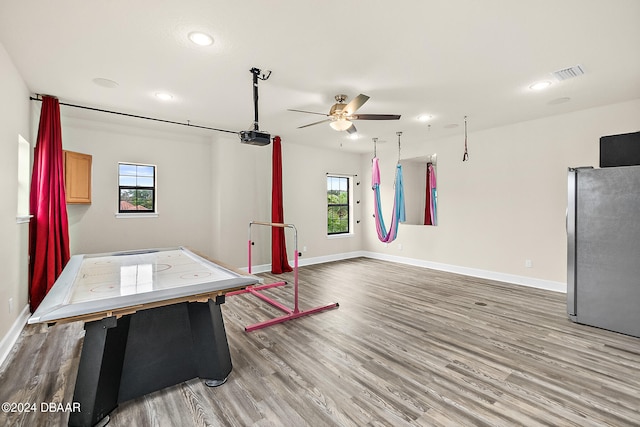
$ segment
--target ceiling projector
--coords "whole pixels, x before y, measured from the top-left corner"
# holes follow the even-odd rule
[[[270,133],[261,132],[259,129],[258,116],[258,80],[267,80],[271,74],[271,70],[263,74],[261,70],[254,67],[250,71],[253,76],[253,91],[254,113],[253,129],[239,132],[241,143],[262,146],[268,145],[271,141]]]
[[[269,144],[271,140],[270,134],[263,132],[255,130],[249,130],[245,131],[242,131],[239,133],[241,142],[247,144],[253,145],[264,146]]]

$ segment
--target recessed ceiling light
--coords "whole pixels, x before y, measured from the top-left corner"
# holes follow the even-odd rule
[[[159,92],[154,95],[159,99],[164,101],[168,101],[174,98],[173,97],[171,94],[170,94],[162,92]]]
[[[426,122],[432,119],[433,116],[426,114],[422,114],[417,117],[418,120],[422,122]]]
[[[537,91],[542,90],[548,88],[551,84],[551,82],[549,81],[539,81],[529,86],[530,89],[533,90]]]
[[[108,88],[115,88],[119,86],[120,85],[116,82],[112,80],[104,78],[94,78],[92,81],[97,85]]]
[[[188,38],[194,43],[201,46],[208,46],[212,44],[213,43],[213,39],[210,35],[200,32],[193,32],[189,33]]]
[[[357,140],[359,137],[358,133],[353,133],[349,135],[349,138],[353,140]]]

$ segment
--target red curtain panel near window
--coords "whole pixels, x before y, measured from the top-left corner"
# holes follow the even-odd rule
[[[30,256],[29,273],[29,288],[30,306],[32,313],[37,308],[60,274],[70,257],[68,227],[68,221],[65,198],[62,141],[59,103],[56,98],[44,96],[42,106],[33,166],[30,197],[30,211],[33,217],[30,223],[29,238],[29,252]]]
[[[282,179],[282,167],[281,138],[276,135],[273,139],[272,172],[272,223],[284,223],[283,206]],[[285,235],[285,228],[280,228],[272,227],[272,273],[279,274],[292,271],[292,267],[289,265],[287,257]]]

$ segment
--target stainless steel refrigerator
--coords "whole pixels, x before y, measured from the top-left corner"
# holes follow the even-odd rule
[[[568,174],[568,199],[567,222],[568,246],[567,309],[569,318],[575,322],[640,337],[640,166],[600,168],[570,168]]]

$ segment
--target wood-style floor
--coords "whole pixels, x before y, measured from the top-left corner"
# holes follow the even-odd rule
[[[246,334],[244,326],[280,315],[279,311],[249,294],[228,297],[223,312],[234,368],[227,383],[217,388],[208,388],[198,378],[120,405],[111,415],[110,426],[442,426],[640,426],[640,339],[570,322],[566,315],[564,294],[362,258],[300,268],[301,309],[337,301],[339,308]],[[0,374],[0,402],[56,402],[71,403],[83,332],[81,323],[52,326],[27,326]],[[67,425],[68,413],[0,413],[0,425],[45,426]],[[291,305],[292,284],[265,292]]]

